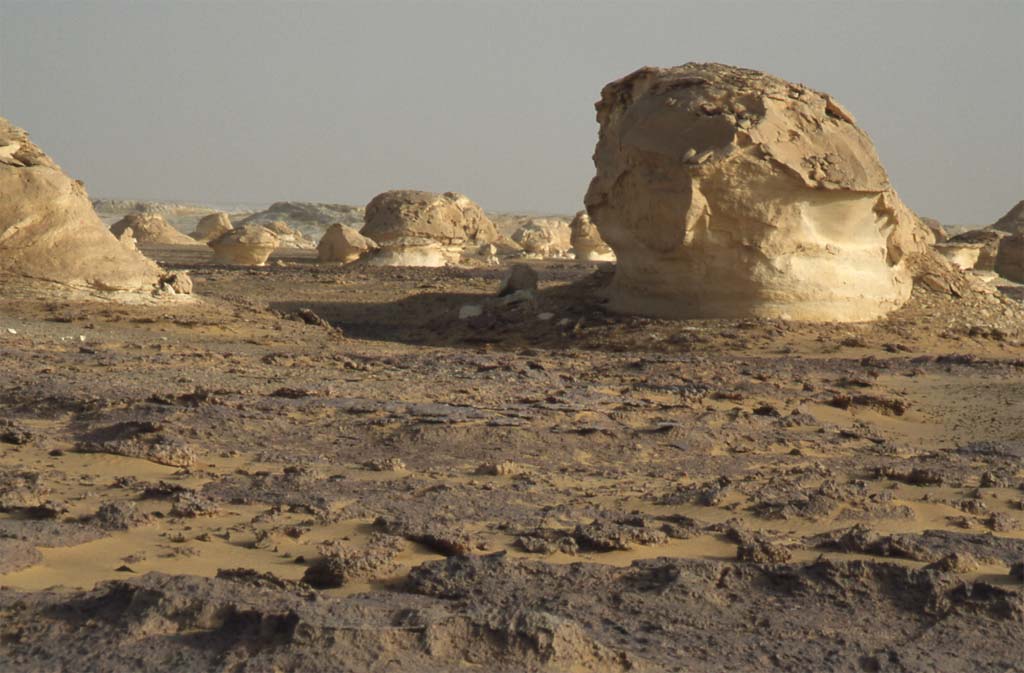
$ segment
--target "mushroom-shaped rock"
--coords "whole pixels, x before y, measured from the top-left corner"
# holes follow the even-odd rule
[[[966,245],[977,246],[979,250],[975,263],[972,269],[980,271],[995,271],[995,261],[1003,239],[1009,235],[1005,232],[993,229],[977,229],[968,231],[948,239],[946,245],[955,245],[962,246]],[[938,251],[942,252],[939,246],[935,246]]]
[[[1000,243],[994,265],[994,271],[1004,278],[1019,283],[1024,283],[1024,229],[1022,231],[1002,239]]]
[[[194,245],[199,243],[194,239],[180,232],[169,224],[162,215],[155,213],[130,213],[111,226],[111,232],[116,236],[120,237],[126,230],[130,228],[137,243],[155,245]]]
[[[215,239],[234,228],[227,213],[221,212],[217,212],[206,215],[199,220],[195,229],[190,236],[197,241],[205,243]]]
[[[0,276],[51,281],[74,287],[104,290],[149,290],[155,286],[162,272],[157,265],[117,239],[97,216],[82,184],[66,175],[55,162],[30,140],[25,131],[0,118]]]
[[[544,258],[565,256],[572,246],[571,241],[571,233],[569,223],[564,220],[556,218],[533,218],[514,232],[511,238],[515,243],[519,244],[527,255]]]
[[[441,267],[460,261],[461,256],[434,239],[422,237],[407,237],[391,241],[386,244],[381,245],[375,253],[366,257],[366,263],[376,266]]]
[[[603,238],[616,253],[617,263],[609,297],[611,309],[665,317],[761,317],[819,321],[858,321],[879,318],[908,300],[912,286],[911,259],[930,254],[926,246],[931,237],[893,190],[868,136],[857,127],[851,114],[826,94],[756,71],[715,64],[690,64],[673,68],[644,68],[606,86],[596,107],[600,131],[594,158],[596,173],[585,199],[587,210]]]
[[[207,243],[214,251],[214,261],[218,263],[234,265],[263,266],[272,252],[280,246],[278,236],[271,231],[260,225],[246,225],[234,229]]]
[[[953,265],[962,270],[971,270],[975,268],[977,264],[984,245],[980,243],[968,243],[946,242],[944,243],[937,243],[933,246],[936,251],[952,263]]]
[[[360,232],[382,246],[382,251],[373,257],[376,264],[392,263],[398,265],[404,259],[418,259],[431,262],[435,266],[450,262],[457,262],[466,248],[475,249],[484,244],[493,242],[499,238],[496,228],[480,207],[466,196],[450,192],[442,194],[410,190],[393,190],[378,195],[366,206],[365,225]]]
[[[576,213],[574,218],[570,225],[572,250],[577,260],[594,262],[615,261],[615,253],[604,241],[596,227],[585,210]]]
[[[378,248],[377,244],[371,239],[361,234],[353,228],[340,223],[335,223],[329,227],[317,245],[318,261],[324,263],[348,263],[356,261],[363,255],[370,251]]]

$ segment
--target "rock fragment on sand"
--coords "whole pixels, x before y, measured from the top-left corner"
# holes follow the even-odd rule
[[[272,252],[280,246],[280,239],[276,234],[260,225],[246,225],[227,232],[206,244],[214,250],[214,261],[221,264],[251,266],[264,266]]]

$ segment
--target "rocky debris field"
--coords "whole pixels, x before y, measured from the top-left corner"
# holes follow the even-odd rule
[[[1024,671],[1024,350],[1020,304],[996,295],[949,296],[918,289],[906,305],[877,323],[836,325],[760,320],[653,320],[611,315],[598,297],[609,276],[605,267],[566,261],[532,262],[540,287],[497,296],[506,269],[317,267],[314,251],[285,251],[265,269],[230,268],[211,263],[209,249],[193,246],[143,249],[166,269],[190,271],[194,297],[121,303],[15,287],[0,298],[0,669],[7,671],[309,671],[330,670],[633,671]]]

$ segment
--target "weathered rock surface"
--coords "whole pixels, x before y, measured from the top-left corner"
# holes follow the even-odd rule
[[[262,225],[278,237],[280,247],[286,248],[307,249],[313,249],[314,243],[305,237],[301,231],[294,229],[282,220],[278,220]]]
[[[1024,232],[1024,199],[1015,205],[1002,217],[988,228],[1014,234]]]
[[[243,225],[252,224],[266,225],[276,221],[283,221],[294,228],[305,226],[318,227],[325,227],[337,222],[353,225],[362,224],[364,208],[345,204],[298,202],[276,202],[265,210],[247,216],[238,223]]]
[[[1000,242],[994,265],[994,271],[1004,278],[1019,283],[1024,283],[1024,228],[1019,233],[1003,238]]]
[[[214,261],[222,264],[263,266],[270,255],[280,244],[278,236],[271,231],[260,225],[246,225],[234,229],[207,243],[214,251]]]
[[[937,219],[926,217],[920,217],[921,222],[931,231],[935,239],[935,242],[940,243],[947,241],[949,236],[942,224]]]
[[[933,247],[936,251],[958,268],[964,270],[970,270],[975,268],[986,245],[981,243],[946,242],[944,243],[936,243]]]
[[[350,263],[357,260],[363,255],[379,247],[373,240],[361,234],[354,228],[340,223],[335,223],[329,228],[317,245],[318,261],[324,263]]]
[[[25,131],[0,118],[0,211],[0,274],[55,282],[71,286],[103,290],[151,290],[162,272],[157,265],[117,240],[97,216],[82,184],[66,175],[54,161],[32,142]]]
[[[596,107],[600,133],[594,159],[597,171],[584,201],[604,240],[616,251],[617,265],[609,299],[614,310],[668,317],[762,317],[822,321],[858,321],[878,318],[904,303],[911,296],[913,256],[928,256],[929,233],[893,190],[869,137],[855,125],[853,117],[829,95],[760,72],[716,64],[690,64],[672,69],[644,68],[606,86]]]
[[[603,261],[615,261],[615,253],[601,237],[596,227],[585,210],[580,210],[575,216],[570,225],[571,235],[570,240],[573,252],[577,260],[594,262]]]
[[[512,240],[521,246],[526,255],[542,258],[563,257],[567,255],[572,246],[569,223],[564,220],[555,218],[533,218],[513,233]]]
[[[131,229],[136,242],[142,244],[173,245],[194,245],[198,243],[195,239],[175,229],[158,213],[130,213],[112,226],[111,231],[114,235],[120,237],[127,229]]]
[[[215,239],[234,228],[227,213],[221,212],[217,212],[205,216],[200,219],[191,235],[196,240],[205,243]]]
[[[396,266],[442,266],[447,263],[457,263],[465,251],[478,249],[480,245],[491,243],[499,239],[498,231],[480,207],[464,195],[449,192],[442,194],[410,190],[393,190],[377,195],[366,207],[365,225],[360,232],[375,241],[383,249],[371,259],[374,264]]]
[[[953,236],[947,242],[947,246],[952,244],[978,246],[979,250],[978,256],[972,268],[981,271],[994,271],[996,258],[1000,245],[1001,240],[1007,236],[1005,232],[992,229],[977,229]]]

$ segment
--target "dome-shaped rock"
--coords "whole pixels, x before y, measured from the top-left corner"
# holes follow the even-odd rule
[[[618,258],[609,304],[615,310],[668,317],[763,317],[823,321],[874,320],[909,299],[913,280],[908,260],[927,253],[931,237],[893,190],[868,136],[857,127],[852,116],[829,95],[756,71],[715,64],[691,64],[673,68],[644,68],[606,86],[596,107],[600,131],[594,158],[596,171],[585,200],[589,215]]]
[[[259,266],[264,265],[272,252],[279,247],[279,240],[276,234],[262,226],[253,224],[236,228],[207,243],[214,251],[214,261],[221,264]]]
[[[43,151],[30,141],[25,131],[0,118],[0,258],[0,275],[51,281],[71,286],[105,290],[146,290],[154,288],[162,272],[157,265],[118,240],[97,216],[82,184],[66,175]]]
[[[361,234],[353,228],[340,223],[335,223],[329,227],[317,245],[318,261],[324,263],[352,263],[368,252],[378,248],[377,244],[371,239]]]
[[[195,239],[182,233],[167,223],[163,216],[157,213],[130,213],[111,226],[110,230],[116,236],[120,237],[126,230],[130,228],[137,243],[145,245],[194,245],[199,243]]]
[[[227,213],[221,212],[217,212],[206,215],[199,220],[194,231],[192,232],[191,237],[197,241],[205,243],[215,239],[234,228]]]

